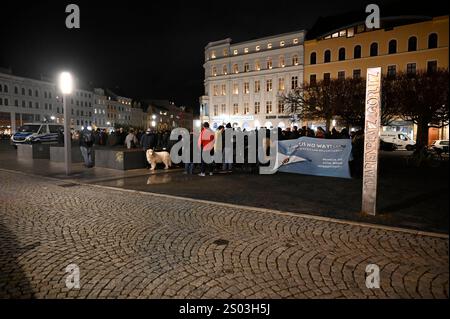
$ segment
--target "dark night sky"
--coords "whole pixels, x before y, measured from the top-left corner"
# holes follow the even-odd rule
[[[235,42],[248,40],[264,36],[310,28],[318,17],[358,10],[364,11],[366,4],[375,2],[380,5],[382,15],[384,6],[391,5],[393,1],[323,1],[317,0],[311,1],[279,0],[267,3],[262,1],[149,1],[145,0],[111,1],[10,1],[1,5],[0,34],[0,67],[12,68],[14,74],[39,78],[41,74],[54,78],[60,69],[70,69],[85,87],[108,87],[132,98],[166,98],[182,104],[197,108],[199,96],[203,94],[203,67],[204,47],[208,42],[230,37]],[[65,6],[71,3],[79,4],[81,12],[81,29],[66,29],[65,24]],[[436,5],[443,1],[428,0],[426,6]]]

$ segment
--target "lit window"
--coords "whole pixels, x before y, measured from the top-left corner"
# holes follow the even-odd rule
[[[260,81],[258,80],[259,81],[255,81],[255,88],[254,92],[257,93],[261,92],[260,91]]]
[[[245,63],[244,66],[244,72],[249,72],[250,70],[249,63]]]
[[[244,94],[249,94],[250,90],[249,86],[249,82],[244,82]]]
[[[237,74],[238,72],[239,74],[239,68],[237,64],[234,64],[233,67],[233,72]]]
[[[347,29],[347,37],[353,37],[354,35],[354,28],[351,28]]]
[[[258,59],[255,63],[255,70],[259,71],[261,68],[259,60]]]
[[[255,112],[253,113],[258,114],[260,113],[260,102],[256,102],[254,103],[255,111]]]
[[[339,31],[339,37],[345,37],[346,35],[346,30],[343,30]]]
[[[294,55],[292,58],[292,64],[296,66],[299,64],[298,55]]]
[[[284,91],[285,87],[285,79],[283,78],[279,78],[278,85],[278,91]]]
[[[223,65],[222,72],[224,75],[227,75],[227,66],[225,65]]]
[[[280,114],[284,113],[284,105],[282,101],[280,99],[278,102],[278,113]]]
[[[212,71],[212,75],[215,76],[217,76],[217,68],[215,67],[213,67]]]
[[[296,89],[298,86],[298,76],[293,76],[291,79],[291,89]]]
[[[226,95],[226,84],[222,84],[221,87],[221,95],[224,96]]]
[[[223,49],[223,56],[228,56],[228,50],[227,49]]]
[[[233,52],[234,55],[237,55],[238,54],[238,50],[236,48]]]
[[[268,114],[272,113],[272,101],[267,101],[266,104],[266,113]]]
[[[211,59],[215,59],[216,57],[216,53],[217,52],[213,51],[211,53]]]
[[[219,94],[219,89],[218,85],[214,85],[213,88],[213,92],[214,96],[218,96]]]
[[[267,61],[267,69],[272,69],[273,65],[272,64],[272,60],[270,57]]]
[[[339,37],[339,33],[337,32],[336,32],[332,34],[332,38],[336,38]]]
[[[239,109],[238,104],[234,103],[236,104],[233,104],[233,115],[237,115],[239,113]]]
[[[280,41],[280,47],[283,47],[285,45],[285,41]]]
[[[266,90],[267,92],[271,92],[272,90],[272,80],[270,79],[268,80],[266,80]]]
[[[285,61],[284,56],[281,56],[279,59],[279,67],[285,67]]]
[[[239,85],[236,83],[234,83],[233,86],[233,94],[237,95],[238,93],[239,95]]]

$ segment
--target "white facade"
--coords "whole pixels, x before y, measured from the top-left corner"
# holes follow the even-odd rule
[[[230,123],[234,126],[249,129],[261,127],[285,127],[291,125],[290,118],[279,101],[279,95],[301,85],[303,80],[303,46],[305,31],[298,31],[235,44],[229,39],[209,43],[205,49],[205,95],[200,98],[201,108],[201,121],[208,121],[213,129],[222,124]]]
[[[16,127],[25,123],[36,122],[46,122],[63,123],[63,108],[62,97],[56,84],[51,82],[21,77],[6,73],[0,73],[0,115],[2,127],[9,127],[11,133],[15,132]],[[68,106],[71,113],[71,124],[74,129],[78,129],[85,125],[90,125],[91,121],[93,101],[93,95],[90,91],[78,89],[67,97]],[[9,125],[5,124],[9,121]]]

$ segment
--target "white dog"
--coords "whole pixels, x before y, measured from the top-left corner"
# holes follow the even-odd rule
[[[171,161],[170,154],[166,151],[160,152],[156,152],[149,148],[146,152],[146,156],[148,163],[152,164],[150,169],[153,170],[156,168],[156,164],[159,163],[164,163],[165,167],[165,169],[168,169],[171,165]]]

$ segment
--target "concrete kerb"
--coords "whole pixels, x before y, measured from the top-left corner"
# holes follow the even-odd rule
[[[19,174],[36,178],[42,178],[47,180],[68,183],[74,183],[79,185],[124,192],[133,193],[149,196],[153,196],[172,199],[182,200],[186,201],[211,205],[216,205],[224,207],[254,211],[264,213],[301,218],[332,223],[356,226],[381,230],[400,232],[419,236],[423,236],[444,239],[449,239],[449,235],[441,233],[423,231],[399,227],[389,226],[348,220],[298,213],[248,206],[203,200],[172,195],[133,190],[109,186],[91,184],[69,179],[60,179],[12,170],[0,168],[0,171],[2,171],[14,174]],[[131,176],[129,176],[120,178],[126,178]]]

